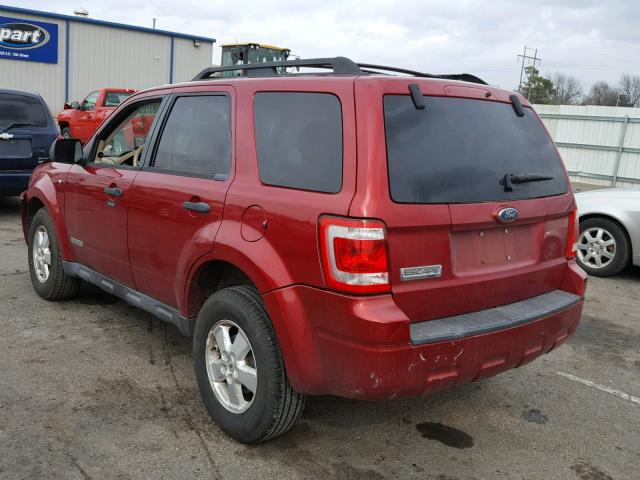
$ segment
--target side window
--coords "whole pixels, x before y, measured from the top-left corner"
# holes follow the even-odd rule
[[[98,147],[93,162],[110,166],[126,165],[138,168],[142,152],[161,103],[160,98],[135,105],[121,122],[115,122],[113,130],[108,128],[102,133],[98,142]]]
[[[81,109],[85,111],[93,111],[95,108],[96,103],[98,98],[99,92],[95,91],[97,92],[93,92],[87,96],[83,102],[82,101]]]
[[[231,163],[231,125],[230,98],[226,95],[215,95],[205,96],[192,96],[178,97],[169,114],[159,141],[153,165],[155,169],[214,178],[218,180],[225,180],[229,175]]]
[[[257,154],[260,179],[265,184],[329,193],[338,193],[342,187],[343,147],[342,114],[339,99],[331,94],[320,93],[266,92],[255,95],[254,116]]]
[[[128,93],[110,92],[106,94],[104,104],[105,107],[113,107],[117,106],[131,94]]]

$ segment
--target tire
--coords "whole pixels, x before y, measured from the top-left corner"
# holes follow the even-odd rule
[[[36,212],[29,225],[28,248],[28,260],[31,279],[34,288],[39,295],[46,300],[53,301],[69,299],[77,295],[81,281],[77,278],[71,277],[64,272],[59,245],[54,226],[45,208],[42,208]],[[48,239],[48,248],[42,248],[41,234],[44,233]],[[46,276],[44,265],[36,265],[37,259],[42,259],[45,264],[48,256],[48,263],[46,269]]]
[[[193,341],[194,367],[197,381],[203,401],[211,417],[223,431],[236,440],[243,443],[259,443],[281,435],[293,427],[303,411],[306,397],[295,392],[288,381],[276,336],[259,294],[251,287],[237,286],[220,290],[207,299],[200,311],[196,323]],[[218,348],[218,333],[228,327],[229,338],[235,347],[241,334],[247,341],[251,354],[246,355],[243,366],[239,354],[235,364],[228,367],[207,367],[207,358],[210,365],[224,363],[223,348]],[[248,371],[251,367],[255,367],[255,392],[251,392],[247,387],[242,386],[242,400],[246,400],[246,404],[240,407],[224,401],[224,391],[229,389],[229,375],[239,375],[242,370]],[[222,375],[218,368],[226,372],[226,380],[214,381],[215,377]],[[228,352],[225,359],[231,358]]]
[[[580,222],[580,232],[578,246],[577,262],[588,274],[603,277],[616,275],[629,264],[631,253],[630,241],[625,230],[617,222],[604,218],[590,218]]]
[[[71,131],[69,127],[64,127],[66,128],[61,129],[61,136],[66,139],[70,139],[73,138],[71,134]]]

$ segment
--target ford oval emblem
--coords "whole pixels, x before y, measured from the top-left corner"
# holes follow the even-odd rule
[[[505,223],[510,223],[516,220],[518,217],[519,212],[518,209],[511,207],[501,208],[497,213],[497,218],[500,222]]]

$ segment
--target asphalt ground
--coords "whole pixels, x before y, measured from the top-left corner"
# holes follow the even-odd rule
[[[31,289],[17,199],[0,199],[0,452],[0,479],[273,479],[313,478],[362,479],[544,479],[613,480],[640,479],[640,269],[632,268],[612,279],[590,278],[582,324],[574,336],[560,348],[522,368],[429,397],[374,403],[330,397],[312,397],[299,424],[282,438],[257,446],[240,445],[227,437],[209,419],[198,392],[191,363],[191,342],[175,329],[91,286],[84,286],[77,300],[48,304]]]

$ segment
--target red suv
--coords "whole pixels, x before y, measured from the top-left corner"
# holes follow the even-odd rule
[[[192,82],[149,89],[127,98],[81,150],[78,140],[59,140],[52,148],[52,161],[38,167],[22,200],[22,215],[33,287],[47,301],[75,296],[82,279],[177,326],[182,333],[193,336],[194,368],[202,397],[213,419],[232,437],[243,442],[261,442],[288,431],[302,412],[306,395],[336,395],[371,401],[423,395],[516,368],[557,347],[578,327],[587,277],[574,261],[577,228],[575,202],[560,157],[536,113],[522,96],[490,87],[471,75],[438,76],[361,64],[340,57],[206,69]],[[153,121],[146,137],[132,135],[141,116]],[[322,73],[283,73],[287,67],[328,68]],[[219,72],[242,69],[243,77],[221,77]],[[128,139],[123,150],[113,147],[116,139]]]

